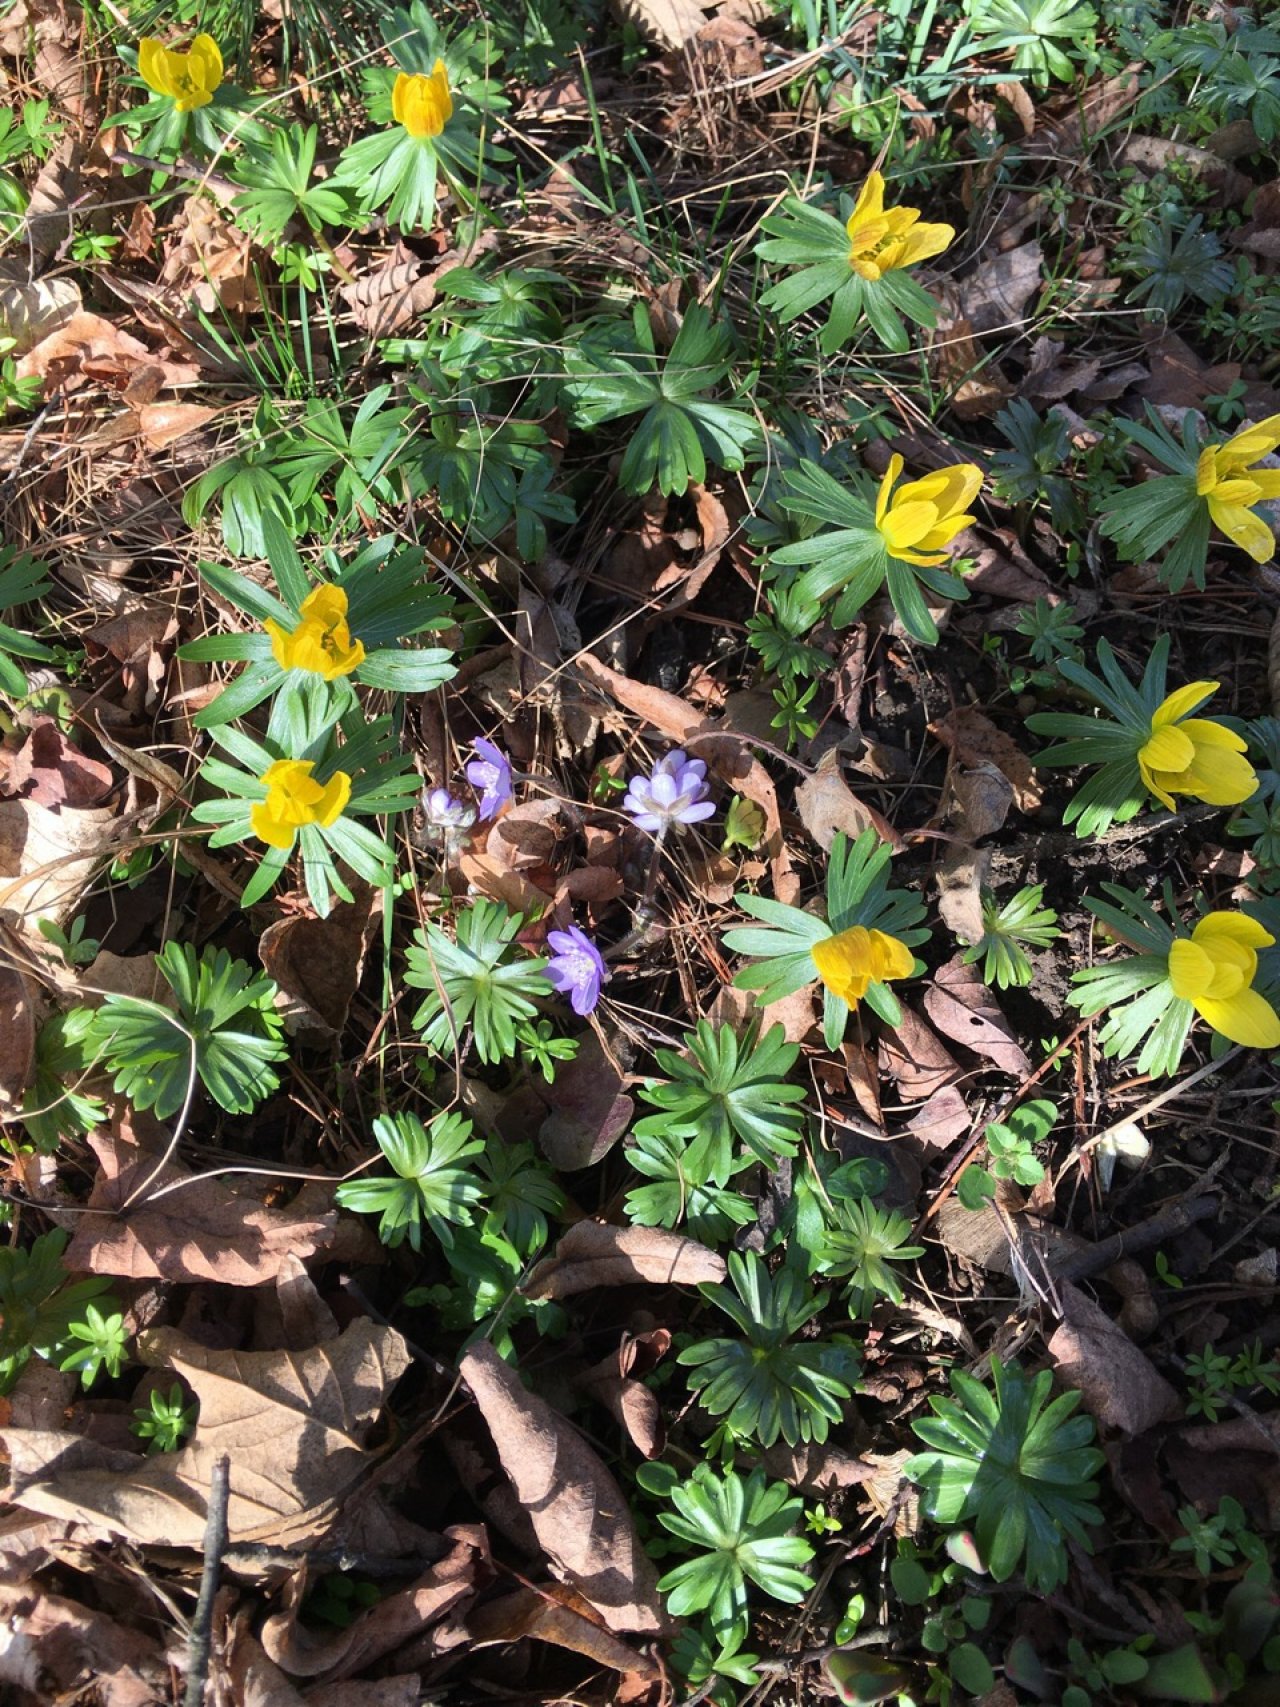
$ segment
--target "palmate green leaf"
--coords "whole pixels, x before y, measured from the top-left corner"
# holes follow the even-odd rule
[[[491,1065],[513,1057],[516,1048],[515,1025],[536,1015],[536,1002],[552,993],[543,972],[546,960],[527,957],[513,942],[525,920],[499,903],[481,899],[457,916],[456,941],[432,921],[418,930],[406,954],[405,984],[427,992],[412,1021],[430,1048],[450,1057],[461,1047],[467,1028],[471,1026],[479,1060]]]
[[[874,495],[868,482],[860,488],[842,485],[814,461],[801,460],[796,467],[781,471],[778,504],[806,529],[806,536],[770,553],[770,566],[803,570],[790,584],[790,591],[802,600],[816,605],[834,597],[830,615],[834,627],[849,626],[884,585],[906,630],[924,644],[933,644],[938,638],[937,626],[929,612],[922,587],[939,597],[960,601],[969,597],[964,582],[945,570],[912,565],[891,557],[875,524]],[[814,523],[828,523],[830,531],[809,532]]]
[[[733,1470],[719,1477],[707,1464],[699,1464],[687,1480],[671,1486],[669,1496],[676,1512],[659,1512],[661,1526],[697,1550],[699,1555],[665,1574],[657,1586],[668,1597],[667,1608],[677,1618],[707,1610],[715,1636],[727,1646],[735,1635],[739,1646],[746,1634],[748,1613],[748,1580],[785,1605],[799,1603],[814,1586],[802,1567],[811,1561],[815,1552],[809,1541],[790,1533],[802,1515],[803,1503],[782,1483],[768,1483],[763,1472],[756,1470],[745,1481]]]
[[[684,1225],[692,1238],[712,1248],[724,1243],[741,1227],[750,1225],[757,1219],[754,1204],[736,1191],[690,1181],[686,1171],[686,1147],[683,1141],[657,1130],[642,1133],[635,1132],[624,1153],[633,1169],[654,1183],[631,1188],[623,1204],[631,1225],[673,1227]],[[750,1165],[749,1157],[738,1157],[732,1171],[735,1176]]]
[[[404,1111],[376,1118],[373,1130],[380,1149],[395,1177],[347,1180],[336,1188],[336,1202],[357,1212],[380,1213],[379,1238],[392,1249],[407,1239],[415,1252],[421,1250],[422,1227],[426,1227],[447,1250],[453,1247],[455,1228],[470,1227],[474,1212],[489,1190],[473,1170],[473,1159],[483,1153],[484,1143],[473,1135],[472,1122],[455,1112],[439,1112],[426,1128],[417,1116]]]
[[[48,565],[12,547],[0,546],[0,612],[41,601],[54,585],[48,577]],[[28,693],[26,674],[14,660],[18,658],[47,662],[55,657],[49,647],[17,627],[0,622],[0,690],[17,698]]]
[[[566,362],[570,377],[561,389],[575,425],[588,428],[640,414],[618,473],[622,488],[639,496],[656,485],[665,496],[683,494],[691,480],[703,481],[709,461],[727,470],[739,470],[760,442],[760,428],[745,405],[715,401],[707,395],[733,377],[731,332],[698,303],[690,306],[668,355],[660,359],[645,306],[637,301],[628,327],[613,324],[591,326],[568,351]]]
[[[1028,986],[1032,978],[1032,964],[1026,952],[1027,947],[1047,948],[1060,936],[1056,910],[1041,907],[1044,885],[1040,884],[1022,888],[1002,906],[989,891],[984,890],[981,897],[983,934],[979,941],[964,950],[962,960],[968,965],[982,958],[984,983],[1002,989]]]
[[[359,138],[345,148],[329,181],[336,189],[350,189],[362,213],[366,215],[386,206],[386,221],[405,232],[431,229],[434,225],[439,164],[436,143],[439,139],[412,137],[400,125]]]
[[[1007,1581],[1020,1566],[1033,1593],[1050,1593],[1066,1580],[1066,1538],[1092,1551],[1087,1526],[1102,1521],[1093,1499],[1098,1490],[1093,1477],[1104,1458],[1094,1446],[1092,1418],[1075,1415],[1081,1394],[1070,1391],[1049,1403],[1053,1375],[1046,1369],[1030,1381],[1018,1366],[992,1359],[992,1391],[961,1370],[951,1370],[952,1397],[930,1399],[933,1416],[912,1424],[926,1448],[907,1461],[904,1473],[922,1486],[922,1505],[929,1516],[949,1528],[970,1525],[985,1566],[997,1582]]]
[[[496,1136],[488,1140],[478,1166],[487,1183],[486,1190],[490,1200],[487,1211],[487,1224],[496,1227],[526,1258],[542,1248],[546,1241],[548,1230],[547,1216],[558,1214],[565,1206],[565,1196],[548,1167],[539,1157],[531,1143],[512,1144]]]
[[[838,1224],[826,1230],[818,1255],[820,1271],[836,1278],[848,1278],[846,1294],[853,1317],[867,1316],[878,1297],[886,1297],[895,1303],[903,1302],[902,1284],[890,1264],[912,1261],[924,1254],[924,1247],[909,1244],[912,1222],[902,1211],[882,1208],[864,1199],[842,1202]]]
[[[826,1440],[830,1424],[843,1418],[842,1402],[850,1398],[859,1360],[848,1346],[812,1340],[789,1343],[826,1304],[826,1293],[810,1294],[805,1277],[790,1265],[772,1276],[758,1255],[734,1251],[728,1257],[728,1271],[734,1292],[723,1286],[702,1286],[703,1296],[732,1318],[744,1337],[740,1340],[717,1338],[697,1342],[679,1353],[679,1363],[694,1370],[688,1384],[710,1415],[724,1418],[737,1437],[769,1447],[781,1436],[788,1444]]]
[[[744,893],[734,897],[740,908],[769,928],[734,927],[723,934],[726,947],[755,961],[735,975],[734,986],[757,991],[761,1007],[801,989],[819,978],[811,952],[813,943],[858,925],[892,934],[911,947],[928,940],[929,930],[918,928],[926,908],[917,894],[888,887],[892,849],[868,829],[853,843],[841,833],[833,841],[827,873],[827,921],[804,910]],[[836,1049],[844,1036],[849,1014],[848,1005],[824,988],[824,1038],[829,1048]],[[872,983],[864,1000],[890,1026],[900,1022],[901,1010],[888,985]]]
[[[280,240],[292,218],[299,215],[314,232],[326,225],[347,224],[351,210],[347,195],[327,181],[311,182],[319,132],[317,126],[280,126],[271,128],[265,143],[249,141],[232,164],[232,178],[246,187],[231,203],[238,223],[265,245]]]
[[[40,1154],[53,1155],[65,1138],[79,1138],[105,1122],[108,1114],[103,1100],[80,1089],[93,1064],[94,1053],[89,1033],[93,1017],[92,1010],[74,1009],[67,1013],[54,1015],[40,1029],[36,1042],[33,1080],[24,1094],[21,1119],[28,1139]]]
[[[281,1035],[283,1019],[274,1007],[275,982],[220,949],[206,948],[198,959],[191,944],[168,943],[155,961],[174,993],[177,1007],[109,993],[86,1029],[86,1045],[114,1076],[114,1087],[138,1109],[153,1109],[160,1120],[170,1118],[184,1106],[195,1083],[200,1082],[219,1105],[233,1113],[249,1113],[280,1084],[273,1064],[288,1057]]]
[[[688,1057],[663,1048],[654,1052],[659,1066],[669,1077],[667,1081],[649,1080],[639,1091],[642,1100],[663,1112],[636,1122],[636,1137],[659,1133],[688,1141],[683,1170],[689,1182],[722,1186],[743,1166],[733,1150],[738,1139],[756,1159],[774,1168],[781,1157],[795,1155],[803,1123],[803,1087],[784,1082],[799,1055],[798,1046],[788,1043],[781,1026],[773,1026],[762,1038],[754,1027],[740,1040],[728,1025],[714,1028],[704,1019],[684,1039]]]

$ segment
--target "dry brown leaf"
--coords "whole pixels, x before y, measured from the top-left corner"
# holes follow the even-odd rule
[[[810,1443],[791,1448],[780,1442],[761,1454],[761,1460],[768,1473],[795,1488],[826,1495],[868,1482],[878,1474],[878,1468],[874,1463],[853,1457],[833,1446]]]
[[[35,1055],[34,993],[17,967],[0,964],[0,1112],[8,1113],[19,1105],[32,1073]]]
[[[382,912],[382,892],[361,881],[352,885],[353,900],[333,907],[325,919],[293,915],[268,927],[259,940],[259,951],[264,969],[280,988],[277,1005],[284,1012],[286,1029],[292,1034],[316,1034],[330,1039],[340,1034],[362,975],[367,948]]]
[[[774,897],[785,904],[794,903],[801,887],[783,836],[776,789],[764,766],[752,756],[739,738],[711,727],[685,700],[652,685],[634,681],[584,651],[575,661],[580,671],[620,703],[676,741],[690,746],[692,756],[704,758],[726,782],[761,808],[765,816],[764,847],[771,863]]]
[[[124,1136],[97,1131],[88,1138],[101,1164],[88,1205],[93,1212],[80,1219],[65,1258],[70,1267],[93,1273],[119,1275],[130,1279],[157,1278],[189,1283],[207,1281],[236,1286],[256,1286],[274,1280],[287,1258],[311,1256],[333,1234],[337,1211],[318,1217],[267,1208],[213,1176],[198,1178],[174,1161],[157,1168],[158,1158]],[[193,1182],[154,1199],[154,1194],[179,1181]],[[124,1207],[145,1183],[138,1202]]]
[[[972,1124],[972,1118],[961,1094],[954,1085],[947,1084],[934,1091],[907,1123],[909,1130],[922,1142],[932,1149],[945,1148],[966,1132]]]
[[[46,396],[55,391],[70,391],[89,380],[124,391],[137,376],[140,367],[159,367],[162,384],[173,386],[193,384],[199,377],[199,369],[189,364],[158,360],[139,340],[101,316],[82,310],[48,333],[17,363],[18,378],[40,377],[44,382]]]
[[[1043,262],[1042,246],[1034,239],[1010,250],[986,254],[969,277],[952,286],[960,315],[978,336],[998,332],[1006,334],[1025,325],[1029,317],[1026,312],[1029,301],[1040,290]]]
[[[610,1631],[659,1631],[665,1627],[654,1567],[637,1538],[625,1497],[598,1457],[567,1420],[523,1386],[519,1376],[487,1342],[478,1342],[460,1359],[459,1370],[474,1396],[501,1463],[558,1578],[568,1582],[600,1613]]]
[[[970,705],[954,709],[944,718],[929,725],[930,732],[952,753],[959,764],[974,767],[990,762],[1003,772],[1012,784],[1019,810],[1030,813],[1040,805],[1042,796],[1031,761],[1010,737],[1001,730],[982,712]]]
[[[722,1257],[693,1240],[659,1228],[637,1226],[625,1227],[585,1220],[570,1228],[560,1239],[553,1254],[538,1263],[521,1289],[527,1297],[560,1299],[597,1287],[640,1283],[690,1286],[723,1281],[727,1269]]]
[[[414,1582],[361,1613],[344,1629],[319,1631],[299,1622],[298,1613],[308,1582],[304,1573],[295,1578],[286,1599],[286,1609],[267,1618],[261,1630],[262,1647],[271,1660],[292,1676],[339,1681],[379,1661],[428,1628],[473,1593],[483,1578],[489,1575],[487,1542],[483,1526],[462,1526],[447,1532],[453,1546]]]
[[[667,49],[679,49],[699,32],[705,22],[703,5],[697,0],[613,0],[621,22],[633,25],[643,38]]]
[[[649,1681],[662,1675],[656,1663],[610,1635],[583,1598],[561,1584],[550,1584],[537,1587],[525,1587],[486,1603],[467,1618],[467,1631],[477,1647],[530,1638],[568,1649],[622,1674],[634,1674]]]
[[[939,1090],[961,1077],[961,1067],[931,1028],[905,1003],[900,1005],[902,1019],[896,1029],[882,1029],[879,1040],[879,1063],[881,1071],[893,1079],[904,1099],[911,1101],[931,1099]]]
[[[967,770],[953,764],[948,775],[948,791],[942,812],[961,845],[949,843],[936,871],[939,894],[939,912],[943,922],[961,942],[968,946],[979,942],[984,934],[981,890],[986,879],[992,853],[975,845],[1002,827],[1014,797],[1013,785],[994,764],[988,762]]]
[[[666,1432],[657,1395],[640,1379],[655,1368],[669,1349],[672,1337],[669,1329],[659,1328],[635,1336],[625,1335],[618,1349],[577,1378],[578,1384],[609,1410],[644,1457],[651,1459],[658,1457],[665,1448]]]
[[[1058,1283],[1063,1320],[1046,1344],[1055,1369],[1066,1385],[1081,1390],[1085,1407],[1103,1427],[1131,1437],[1182,1414],[1180,1396],[1124,1331],[1090,1298],[1071,1283]]]
[[[239,1544],[262,1542],[299,1546],[329,1531],[344,1497],[370,1461],[361,1443],[410,1358],[400,1334],[361,1318],[324,1346],[290,1352],[211,1351],[170,1328],[139,1334],[135,1357],[147,1367],[171,1369],[188,1383],[199,1401],[199,1418],[188,1445],[177,1453],[146,1458],[105,1448],[84,1436],[10,1428],[0,1429],[10,1460],[9,1500],[25,1509],[93,1524],[144,1545],[202,1548],[212,1467],[222,1455],[230,1459],[229,1529]]]
[[[538,1143],[549,1161],[559,1170],[572,1171],[596,1164],[617,1143],[629,1126],[634,1109],[634,1100],[622,1089],[633,1058],[633,1048],[621,1033],[610,1036],[608,1051],[595,1031],[584,1037],[575,1060],[557,1071],[554,1082],[540,1091],[549,1109],[538,1130]]]
[[[28,279],[26,262],[7,259],[0,263],[0,333],[16,341],[10,354],[19,357],[24,356],[52,332],[65,325],[80,311],[82,300],[79,287],[68,278]]]
[[[204,426],[222,411],[218,408],[195,404],[177,403],[150,403],[142,406],[137,413],[139,435],[150,449],[160,451]]]
[[[795,791],[796,805],[804,827],[823,850],[829,852],[837,834],[842,832],[853,841],[867,828],[874,829],[878,837],[899,852],[904,844],[897,832],[877,810],[857,799],[849,789],[841,772],[839,750],[832,746],[821,755],[812,775],[799,784]]]
[[[100,807],[81,809],[64,807],[56,812],[32,800],[0,801],[0,912],[33,928],[41,918],[61,924],[75,910],[84,891],[111,850],[119,824],[115,810]]]
[[[171,1699],[168,1668],[158,1643],[74,1601],[46,1593],[33,1583],[20,1586],[0,1585],[0,1627],[5,1632],[0,1648],[0,1685],[26,1693],[34,1701],[85,1699],[89,1689],[104,1707],[154,1707]]]
[[[924,997],[924,1005],[930,1019],[943,1035],[982,1056],[1003,1072],[1020,1077],[1030,1072],[1030,1063],[977,969],[956,957],[937,970]]]
[[[27,739],[17,751],[0,751],[0,791],[8,798],[27,798],[42,806],[57,809],[66,806],[81,808],[99,805],[114,788],[116,780],[110,766],[88,757],[65,736],[54,717],[41,715],[33,719]]]

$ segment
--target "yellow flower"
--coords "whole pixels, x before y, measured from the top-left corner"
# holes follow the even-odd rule
[[[976,519],[965,511],[982,486],[982,471],[974,464],[956,464],[892,490],[904,467],[903,458],[895,452],[879,489],[875,517],[876,528],[887,543],[889,555],[919,566],[935,566],[946,561],[945,547]]]
[[[439,136],[453,113],[453,105],[445,62],[437,57],[430,75],[399,73],[392,94],[392,110],[395,120],[402,124],[410,136],[419,138]]]
[[[292,847],[298,828],[312,824],[327,827],[333,824],[345,809],[351,797],[351,778],[346,772],[335,771],[324,786],[312,778],[313,761],[279,760],[271,764],[259,780],[267,787],[267,799],[251,808],[251,825],[255,835],[270,846],[286,850]]]
[[[878,171],[872,171],[865,181],[846,227],[850,241],[849,264],[864,279],[875,281],[888,271],[909,266],[940,253],[955,239],[955,229],[947,224],[920,223],[920,210],[908,207],[884,208],[884,178]]]
[[[1243,914],[1216,910],[1206,915],[1194,928],[1191,938],[1174,940],[1169,953],[1169,976],[1176,996],[1191,1002],[1198,1014],[1216,1031],[1236,1043],[1269,1050],[1280,1046],[1280,1016],[1252,985],[1257,971],[1257,948],[1272,945],[1275,940],[1258,922]]]
[[[290,634],[271,618],[263,624],[270,638],[273,656],[282,670],[298,669],[316,672],[327,681],[351,673],[365,660],[365,647],[359,639],[352,639],[347,622],[348,598],[345,589],[326,583],[316,588],[304,600],[300,608],[300,623]]]
[[[864,997],[870,984],[909,976],[914,967],[914,956],[906,944],[889,934],[860,925],[814,943],[810,952],[823,984],[852,1007]]]
[[[1264,470],[1249,466],[1280,447],[1280,413],[1234,435],[1224,445],[1207,447],[1200,456],[1197,469],[1197,493],[1207,501],[1211,519],[1221,532],[1258,562],[1268,562],[1276,552],[1275,533],[1263,518],[1254,513],[1252,507],[1261,502],[1280,498],[1280,470]]]
[[[1151,736],[1136,754],[1144,785],[1169,809],[1174,810],[1173,794],[1186,794],[1215,806],[1235,805],[1251,797],[1257,786],[1257,776],[1244,755],[1247,743],[1233,732],[1212,720],[1192,717],[1188,714],[1218,688],[1219,683],[1199,680],[1168,695],[1153,715]]]
[[[189,112],[209,104],[223,79],[223,60],[217,44],[209,35],[201,33],[195,37],[187,54],[166,48],[158,38],[145,37],[140,40],[138,54],[138,70],[143,80],[154,93],[173,99],[178,112]]]

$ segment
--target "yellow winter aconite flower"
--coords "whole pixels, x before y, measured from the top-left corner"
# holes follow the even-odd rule
[[[1175,939],[1169,954],[1169,976],[1176,996],[1191,1002],[1198,1014],[1216,1031],[1236,1043],[1265,1049],[1280,1047],[1280,1016],[1252,985],[1257,973],[1257,948],[1271,946],[1275,940],[1258,922],[1243,914],[1215,910],[1200,920],[1189,939]]]
[[[138,70],[143,80],[155,94],[173,99],[179,112],[189,112],[209,104],[223,79],[223,60],[217,44],[208,34],[197,34],[187,53],[166,48],[158,38],[145,37],[140,40],[138,52]]]
[[[1215,806],[1235,805],[1249,798],[1257,787],[1257,776],[1244,755],[1248,743],[1229,729],[1209,719],[1190,717],[1189,712],[1219,687],[1218,683],[1200,680],[1169,694],[1153,715],[1151,736],[1136,754],[1141,775],[1148,789],[1169,809],[1174,810],[1173,794],[1186,794]]]
[[[446,65],[442,59],[437,58],[430,75],[399,73],[392,94],[392,111],[394,117],[413,138],[423,138],[439,136],[454,112]]]
[[[902,456],[894,454],[879,489],[875,515],[876,527],[886,543],[890,556],[921,566],[935,566],[946,561],[945,547],[976,519],[966,511],[982,485],[982,472],[975,464],[956,464],[892,490],[904,467]]]
[[[810,952],[823,984],[852,1007],[864,997],[870,984],[909,976],[914,966],[914,956],[906,944],[889,934],[861,926],[855,926],[813,944]]]
[[[347,622],[348,596],[342,588],[327,584],[316,588],[301,603],[299,625],[290,634],[272,619],[266,619],[264,626],[270,638],[273,657],[282,670],[298,669],[311,671],[328,680],[353,672],[365,659],[365,647],[359,639],[352,639]]]
[[[1265,470],[1249,466],[1280,447],[1280,413],[1234,435],[1223,445],[1206,447],[1198,460],[1196,483],[1197,493],[1206,500],[1212,520],[1219,530],[1258,562],[1267,562],[1275,555],[1276,539],[1272,528],[1251,507],[1261,502],[1280,498],[1280,470]]]
[[[255,835],[270,846],[281,849],[291,849],[298,830],[307,825],[331,826],[346,808],[351,796],[351,778],[347,773],[336,770],[324,786],[312,778],[314,762],[298,760],[278,760],[271,765],[259,780],[267,787],[267,799],[251,808],[251,825]]]
[[[908,207],[884,208],[885,180],[878,171],[872,171],[863,185],[846,227],[850,241],[849,264],[864,279],[875,282],[887,271],[910,266],[940,253],[954,240],[955,230],[950,224],[920,223],[920,210]]]

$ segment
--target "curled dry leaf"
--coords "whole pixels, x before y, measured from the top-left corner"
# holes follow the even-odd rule
[[[924,997],[924,1005],[930,1019],[943,1035],[982,1056],[1003,1072],[1021,1077],[1030,1071],[1030,1061],[1014,1037],[1012,1030],[975,967],[965,965],[957,956],[937,970]]]
[[[854,1457],[831,1445],[809,1442],[792,1448],[780,1442],[761,1453],[761,1462],[769,1475],[784,1481],[791,1487],[828,1496],[838,1491],[867,1483],[878,1475],[878,1466],[872,1462]]]
[[[949,843],[937,869],[940,917],[956,937],[967,946],[980,941],[984,933],[981,892],[990,865],[990,850],[977,847],[977,842],[1001,828],[1014,799],[1013,785],[1000,769],[988,762],[967,770],[953,764],[948,778],[949,794],[944,813],[961,845]]]
[[[560,1299],[598,1287],[644,1283],[660,1285],[696,1285],[723,1281],[726,1273],[725,1259],[697,1242],[659,1228],[618,1226],[585,1220],[570,1228],[560,1239],[553,1254],[537,1264],[522,1287],[526,1297]]]
[[[66,737],[53,717],[41,716],[33,720],[28,737],[19,750],[0,752],[0,791],[10,798],[25,798],[49,808],[98,806],[116,785],[111,767],[88,757]]]
[[[635,1675],[647,1681],[661,1676],[656,1663],[613,1636],[583,1598],[565,1585],[552,1583],[533,1587],[520,1587],[515,1592],[485,1603],[467,1618],[468,1633],[477,1647],[529,1638],[565,1648],[620,1673]]]
[[[951,753],[958,764],[972,768],[991,763],[1004,773],[1013,787],[1016,802],[1022,812],[1032,812],[1041,804],[1042,795],[1031,761],[1010,737],[1003,732],[982,712],[971,706],[964,706],[952,711],[948,716],[929,726],[931,732]]]
[[[46,919],[61,924],[74,912],[84,891],[113,847],[119,821],[115,811],[106,807],[52,809],[32,800],[1,800],[0,805],[0,915],[33,929],[39,920]]]
[[[802,823],[818,846],[829,853],[837,833],[842,832],[852,840],[868,828],[874,829],[878,837],[899,852],[903,845],[902,838],[876,809],[857,799],[849,789],[841,773],[839,750],[833,746],[821,755],[812,775],[799,784],[795,792],[796,804]]]
[[[580,1386],[609,1410],[644,1457],[651,1459],[660,1456],[665,1447],[666,1433],[657,1396],[640,1378],[652,1371],[669,1350],[672,1336],[668,1329],[658,1328],[635,1336],[625,1335],[618,1349],[577,1378]]]
[[[949,1083],[934,1091],[907,1123],[912,1134],[931,1149],[944,1148],[964,1134],[973,1122],[959,1089]]]
[[[585,651],[575,661],[584,676],[677,743],[690,745],[693,755],[704,759],[729,785],[759,806],[765,817],[764,850],[770,860],[775,898],[786,904],[794,903],[801,887],[783,836],[776,789],[764,766],[752,756],[739,738],[711,727],[685,700],[660,688],[630,679]]]
[[[21,1586],[0,1585],[0,1622],[6,1637],[0,1648],[0,1684],[38,1701],[82,1699],[90,1688],[105,1707],[151,1707],[170,1698],[169,1668],[157,1643],[100,1612],[27,1583]]]
[[[502,1466],[530,1520],[555,1574],[576,1589],[601,1615],[610,1631],[661,1631],[665,1623],[656,1586],[656,1572],[635,1531],[625,1497],[598,1457],[567,1420],[523,1386],[516,1371],[507,1365],[488,1342],[478,1342],[462,1357],[459,1370],[474,1396]]]
[[[1084,1405],[1103,1427],[1131,1437],[1182,1414],[1182,1403],[1177,1392],[1119,1326],[1090,1297],[1068,1282],[1058,1286],[1063,1319],[1046,1346],[1055,1369],[1065,1384],[1082,1391]]]
[[[410,1361],[400,1334],[361,1318],[324,1346],[293,1352],[211,1351],[169,1328],[139,1335],[136,1358],[149,1367],[172,1370],[190,1385],[199,1403],[198,1421],[188,1444],[179,1452],[143,1459],[64,1432],[0,1429],[10,1459],[9,1501],[31,1511],[88,1522],[141,1544],[202,1549],[212,1467],[221,1456],[230,1458],[229,1530],[237,1542],[301,1546],[329,1531],[347,1494],[370,1461],[362,1443],[388,1392]]]
[[[65,1260],[71,1269],[135,1279],[156,1278],[189,1283],[207,1281],[236,1286],[257,1286],[275,1279],[287,1259],[309,1256],[324,1245],[336,1227],[336,1210],[320,1215],[270,1209],[213,1176],[197,1177],[172,1160],[157,1169],[158,1157],[119,1134],[96,1132],[88,1138],[101,1164],[88,1205],[92,1212],[80,1218]],[[163,1188],[187,1181],[174,1191]]]
[[[79,287],[71,279],[59,278],[29,280],[25,255],[20,261],[12,258],[0,262],[0,333],[16,342],[9,353],[20,358],[53,331],[66,324],[80,311],[82,299]]]
[[[336,904],[325,919],[294,915],[269,926],[260,939],[259,950],[264,969],[280,988],[277,1003],[284,1013],[286,1029],[292,1034],[311,1033],[330,1039],[340,1035],[362,974],[367,948],[382,912],[382,892],[361,881],[352,885],[353,901]]]
[[[444,1556],[407,1587],[391,1595],[361,1613],[345,1628],[320,1632],[298,1621],[298,1613],[307,1580],[302,1574],[294,1579],[286,1610],[268,1617],[261,1630],[262,1647],[271,1660],[292,1676],[323,1678],[333,1683],[379,1661],[425,1631],[471,1595],[489,1574],[487,1541],[483,1526],[460,1526],[447,1532],[452,1544]]]

